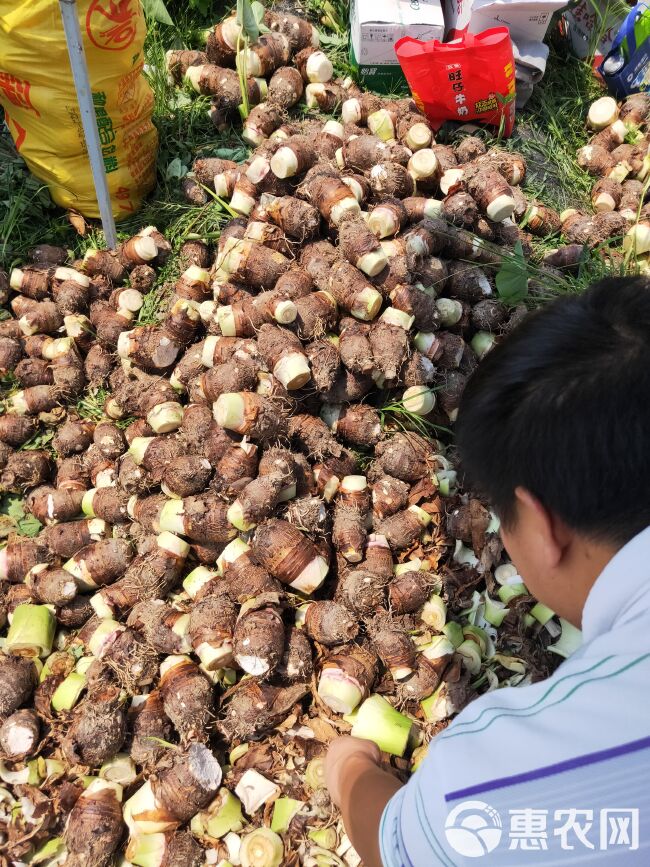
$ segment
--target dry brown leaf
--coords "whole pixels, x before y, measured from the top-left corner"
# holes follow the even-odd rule
[[[67,215],[69,221],[75,230],[80,236],[85,237],[88,230],[88,225],[82,215],[78,212],[72,210],[68,210]]]
[[[251,745],[248,750],[241,758],[236,761],[235,766],[238,771],[253,768],[261,772],[268,770],[273,766],[273,758],[271,754],[271,744],[267,743]]]
[[[314,732],[314,737],[319,741],[328,743],[340,735],[332,725],[321,717],[316,717],[309,720],[308,725],[310,729]]]
[[[298,716],[295,712],[286,717],[283,722],[276,726],[276,729],[281,732],[287,731],[293,727],[297,720]]]

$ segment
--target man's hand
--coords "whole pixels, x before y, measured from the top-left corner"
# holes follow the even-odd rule
[[[364,765],[380,767],[381,757],[380,750],[374,742],[349,736],[342,736],[333,741],[330,745],[325,759],[325,774],[326,784],[332,800],[336,806],[341,807],[342,789],[342,782],[344,777],[357,774],[365,769]]]
[[[325,761],[325,779],[332,800],[340,810],[346,830],[355,849],[367,867],[382,867],[379,845],[379,831],[381,815],[390,798],[402,787],[399,780],[381,767],[381,754],[376,744],[367,740],[347,736],[338,738],[331,743]]]

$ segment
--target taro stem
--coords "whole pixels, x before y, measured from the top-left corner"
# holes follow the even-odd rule
[[[410,719],[393,708],[388,701],[381,696],[375,694],[366,699],[359,708],[352,730],[352,736],[373,740],[382,751],[399,756],[404,756],[413,724]]]
[[[56,621],[48,606],[25,603],[17,606],[13,613],[10,627],[5,642],[5,651],[10,654],[32,658],[40,657],[44,658],[50,654],[55,633]]]
[[[282,840],[279,835],[267,828],[262,827],[256,829],[244,837],[241,842],[240,855],[242,867],[278,867],[282,864],[284,851]]]
[[[247,75],[247,65],[248,37],[242,34],[242,30],[240,29],[237,37],[236,60],[236,64],[242,100],[239,110],[242,120],[246,119],[250,112],[250,108],[248,98]]]

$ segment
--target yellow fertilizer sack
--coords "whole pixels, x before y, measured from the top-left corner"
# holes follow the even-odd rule
[[[53,199],[60,205],[76,209],[89,218],[99,215],[61,17],[57,0],[0,0],[0,104],[4,109],[6,122],[19,152],[34,175],[48,184]],[[157,132],[151,121],[153,94],[143,75],[145,26],[140,0],[78,0],[79,21],[83,39],[105,168],[115,219],[125,218],[139,208],[143,197],[154,185]]]

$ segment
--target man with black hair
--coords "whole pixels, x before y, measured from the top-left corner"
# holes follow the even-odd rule
[[[332,743],[325,766],[330,793],[341,810],[350,839],[368,867],[428,867],[434,865],[614,864],[650,865],[650,281],[638,277],[603,280],[580,296],[566,296],[532,315],[486,357],[467,384],[455,429],[462,467],[471,488],[488,498],[500,520],[503,543],[531,594],[582,631],[583,643],[546,681],[488,692],[471,703],[430,743],[427,756],[405,787],[379,766],[379,750],[370,742],[344,737]]]

